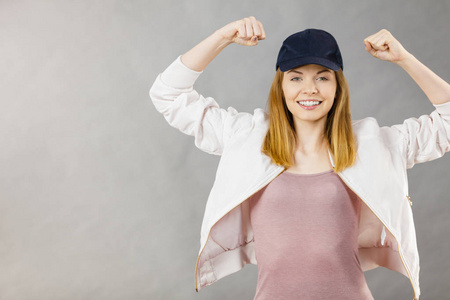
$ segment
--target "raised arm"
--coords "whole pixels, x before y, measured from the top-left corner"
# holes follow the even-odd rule
[[[450,84],[449,84],[424,65],[405,49],[393,36],[389,31],[384,29],[368,37],[364,41],[366,50],[373,56],[382,60],[393,62],[402,67],[413,79],[423,91],[431,102],[436,105],[445,103],[450,101]]]
[[[217,102],[211,97],[204,97],[194,89],[194,84],[200,73],[228,44],[235,43],[251,46],[258,44],[258,40],[264,39],[265,35],[262,24],[253,17],[249,17],[226,25],[201,42],[181,57],[176,59],[165,71],[158,75],[150,90],[150,96],[155,107],[163,115],[170,125],[178,129],[184,133],[195,137],[195,143],[197,147],[208,153],[220,155],[228,139],[233,133],[234,127],[251,118],[250,114],[240,114],[235,110],[231,108],[227,110],[221,109]]]
[[[253,46],[257,45],[259,40],[264,40],[266,36],[262,23],[254,17],[249,17],[228,24],[215,32],[186,53],[181,57],[181,61],[189,68],[195,71],[203,71],[210,62],[227,46],[232,43],[248,46]]]
[[[382,60],[393,62],[402,67],[415,81],[424,92],[431,102],[436,106],[436,110],[428,115],[423,115],[417,118],[408,118],[401,124],[388,127],[384,127],[386,134],[391,135],[390,140],[400,141],[399,145],[404,145],[398,149],[403,152],[405,160],[406,167],[411,168],[417,163],[433,160],[442,156],[450,150],[450,85],[434,73],[403,48],[403,47],[392,35],[389,31],[383,29],[377,33],[368,37],[364,41],[366,49],[370,54]]]

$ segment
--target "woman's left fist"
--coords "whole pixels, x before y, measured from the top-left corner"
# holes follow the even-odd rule
[[[383,29],[378,32],[364,39],[365,49],[373,56],[382,60],[396,63],[400,62],[405,58],[408,53],[400,43],[394,37],[388,30]]]

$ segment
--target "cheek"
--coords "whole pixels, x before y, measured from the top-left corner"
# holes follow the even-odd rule
[[[282,88],[283,95],[286,100],[288,101],[296,98],[297,95],[295,90],[292,89],[285,85],[283,85]]]
[[[292,101],[288,101],[286,102],[285,103],[285,104],[287,108],[287,109],[291,115],[294,115],[298,113],[297,108],[298,110],[298,107],[296,103]]]
[[[325,86],[321,91],[323,96],[328,99],[334,99],[337,91],[336,86]]]
[[[288,109],[291,112],[291,114],[294,107],[294,105],[296,105],[295,101],[293,101],[295,98],[296,97],[292,95],[292,91],[287,90],[283,89],[282,91],[283,93],[283,98],[284,104]]]

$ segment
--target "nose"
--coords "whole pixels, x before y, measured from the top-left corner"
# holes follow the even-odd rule
[[[302,89],[302,93],[307,94],[314,94],[318,93],[318,91],[315,80],[311,79],[312,80],[305,80]]]

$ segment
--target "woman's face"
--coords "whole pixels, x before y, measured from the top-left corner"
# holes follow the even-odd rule
[[[337,81],[334,71],[319,65],[309,64],[292,69],[284,73],[282,84],[282,89],[284,94],[287,107],[292,114],[296,125],[305,122],[321,122],[325,123],[327,115],[333,105],[337,87]]]

